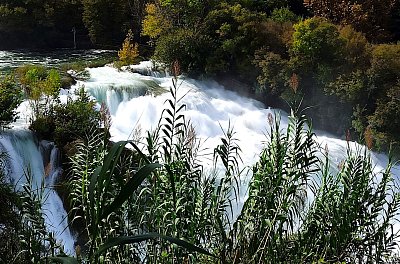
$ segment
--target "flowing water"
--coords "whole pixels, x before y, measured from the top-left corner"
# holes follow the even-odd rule
[[[18,109],[20,117],[14,125],[14,129],[0,134],[0,151],[5,151],[9,157],[7,161],[7,175],[10,181],[15,184],[16,190],[22,190],[22,186],[26,183],[26,175],[32,176],[32,188],[39,191],[44,180],[42,211],[48,231],[53,232],[58,242],[62,242],[65,251],[72,254],[74,251],[74,239],[69,228],[68,223],[67,214],[65,210],[61,199],[53,188],[62,172],[62,168],[60,167],[59,152],[53,143],[45,141],[38,141],[30,131],[26,129],[30,116],[29,103],[25,100]],[[26,64],[39,64],[54,67],[56,67],[63,63],[67,63],[77,61],[89,62],[95,59],[107,57],[116,53],[114,52],[98,50],[79,51],[71,50],[61,50],[63,51],[45,52],[9,51],[0,51],[0,75],[8,73],[19,66]]]
[[[32,188],[38,194],[43,191],[42,211],[47,229],[55,234],[56,239],[64,244],[64,249],[68,252],[73,252],[74,240],[68,226],[67,215],[63,206],[63,202],[53,188],[62,172],[60,165],[59,152],[52,142],[44,141],[37,141],[31,132],[26,130],[15,130],[0,134],[0,151],[6,152],[9,158],[6,161],[6,174],[11,182],[15,185],[17,191],[22,191],[22,186],[27,183],[27,177],[31,176]],[[40,188],[44,180],[44,189]]]
[[[22,65],[27,64],[38,64],[47,66],[56,67],[64,63],[68,63],[80,61],[80,62],[84,61],[88,62],[97,59],[102,58],[106,58],[111,56],[115,56],[115,52],[106,50],[74,50],[64,49],[66,50],[46,51],[28,51],[24,50],[6,51],[0,51],[0,73],[6,73]]]
[[[244,165],[249,166],[254,165],[266,139],[266,134],[269,130],[268,119],[268,114],[281,114],[282,129],[286,127],[288,122],[287,114],[276,109],[271,109],[257,101],[239,96],[236,92],[229,91],[212,80],[200,81],[187,78],[180,78],[178,82],[178,97],[182,97],[179,103],[186,104],[185,115],[192,123],[195,128],[197,136],[202,140],[202,147],[204,153],[211,153],[213,147],[220,143],[220,139],[228,127],[233,127],[242,151],[241,155]],[[155,128],[166,105],[165,100],[170,98],[169,89],[172,85],[172,79],[165,74],[152,72],[152,62],[143,62],[139,65],[131,67],[131,71],[120,71],[108,66],[88,69],[91,79],[79,82],[69,91],[63,89],[61,97],[62,101],[81,85],[100,103],[105,103],[109,108],[112,118],[111,134],[114,141],[130,139],[140,131],[144,132]],[[33,144],[34,140],[16,136],[15,142],[20,140],[31,147],[17,150],[16,142],[9,150],[10,155],[16,159],[25,159],[32,156],[31,161],[24,163],[18,160],[13,168],[13,173],[19,176],[22,172],[21,164],[33,166],[37,169],[39,177],[43,175],[43,163],[38,146]],[[326,133],[317,131],[317,140],[323,148],[327,146],[331,161],[338,164],[346,157],[347,141],[333,137]],[[376,172],[383,171],[389,159],[384,154],[371,153]],[[54,195],[53,211],[59,215],[56,221],[63,224],[62,219],[65,212],[59,202],[59,198]],[[21,118],[17,123],[19,127],[23,126],[28,117],[29,108],[25,101],[19,109]],[[249,177],[244,176],[241,197],[242,203],[246,198],[246,187]],[[354,151],[363,147],[355,142],[350,142],[349,145]],[[73,238],[67,233],[63,233],[69,238],[59,237],[67,242]],[[398,167],[393,170],[396,178],[400,175]],[[56,179],[51,177],[45,181],[52,181]],[[60,230],[64,227],[59,224]]]

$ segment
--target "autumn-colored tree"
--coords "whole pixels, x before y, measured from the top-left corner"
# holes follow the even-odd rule
[[[151,38],[151,39],[155,39],[172,29],[172,25],[171,21],[163,11],[160,6],[154,3],[150,3],[146,5],[146,15],[143,21],[142,28],[142,34]]]
[[[343,25],[352,25],[357,30],[365,33],[370,40],[379,41],[387,39],[389,34],[388,30],[389,22],[397,0],[346,0],[342,1],[332,0],[305,0],[304,3],[314,14],[316,16],[324,17],[330,19],[332,22]]]
[[[122,65],[126,65],[133,64],[137,59],[139,55],[139,53],[138,44],[133,42],[133,34],[132,30],[129,30],[120,50],[118,51],[118,55],[119,59],[122,64]]]

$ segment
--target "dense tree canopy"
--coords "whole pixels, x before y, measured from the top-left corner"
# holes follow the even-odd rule
[[[358,30],[367,34],[369,39],[377,41],[388,39],[391,37],[389,32],[390,24],[396,11],[395,6],[399,2],[396,0],[369,0],[365,1],[355,0],[340,1],[334,0],[306,0],[305,3],[315,15],[325,17],[331,20],[332,22],[344,25],[352,25]]]

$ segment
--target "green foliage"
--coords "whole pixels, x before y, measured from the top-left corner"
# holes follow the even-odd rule
[[[63,104],[58,101],[58,97],[61,86],[61,78],[59,72],[54,69],[48,69],[42,66],[29,65],[17,68],[17,75],[21,85],[29,99],[33,110],[33,116],[31,122],[30,129],[43,138],[54,140],[58,146],[62,148],[67,144],[79,138],[84,137],[86,132],[91,128],[100,126],[100,113],[95,110],[95,102],[90,100],[83,87],[76,92],[77,99],[68,98],[67,103]]]
[[[180,63],[182,71],[192,74],[206,73],[213,74],[234,70],[245,72],[252,68],[251,61],[254,53],[259,44],[258,26],[260,21],[267,16],[260,13],[252,12],[238,4],[229,4],[225,2],[217,3],[213,1],[207,1],[207,6],[195,3],[204,1],[186,2],[178,8],[180,1],[156,1],[156,3],[147,5],[147,15],[143,23],[143,34],[157,40],[154,58],[169,65],[177,59]],[[253,41],[248,42],[249,38]]]
[[[348,81],[339,78],[332,89],[342,96],[358,104],[358,107],[354,113],[355,117],[354,122],[355,127],[362,136],[367,128],[371,129],[372,137],[375,142],[374,147],[381,150],[388,149],[390,144],[399,142],[396,131],[399,127],[399,123],[397,120],[398,110],[397,103],[398,85],[400,65],[398,61],[400,58],[400,46],[395,44],[383,44],[374,46],[370,55],[369,67],[366,71],[366,74],[362,72],[362,68],[356,72],[348,76]],[[397,152],[397,146],[394,150]]]
[[[0,152],[0,209],[2,213],[0,215],[0,223],[1,227],[0,238],[0,262],[6,263],[12,260],[17,255],[19,251],[21,246],[18,236],[22,229],[21,224],[21,218],[17,208],[20,208],[20,196],[14,192],[13,187],[7,182],[6,177],[6,172],[7,159],[10,157],[4,152]]]
[[[367,91],[367,85],[368,81],[366,79],[364,74],[361,70],[357,70],[357,71],[347,74],[340,75],[336,80],[328,84],[326,88],[330,92],[335,94],[343,100],[353,102],[357,102],[362,100],[362,97],[366,95]]]
[[[47,198],[43,179],[39,186],[34,185],[31,173],[28,169],[23,176],[26,180],[22,191],[16,192],[4,178],[4,174],[5,170],[3,166],[9,158],[5,153],[1,153],[0,162],[1,166],[0,171],[0,196],[2,213],[0,218],[0,222],[2,229],[0,233],[0,261],[3,263],[12,263],[21,264],[30,263],[34,264],[39,263],[43,263],[42,258],[56,255],[64,251],[56,243],[53,235],[46,230],[43,214],[42,206]]]
[[[78,231],[86,253],[76,258],[56,254],[61,253],[51,236],[46,233],[41,213],[40,201],[44,199],[43,193],[35,193],[30,183],[24,187],[25,193],[22,212],[25,220],[22,246],[24,259],[29,258],[34,263],[44,259],[65,263],[76,263],[82,260],[88,263],[115,263],[138,262],[144,258],[149,263],[268,263],[382,262],[388,260],[393,251],[397,234],[393,234],[393,225],[400,206],[400,195],[390,173],[392,163],[382,172],[376,173],[367,151],[348,152],[347,157],[336,167],[329,162],[328,149],[322,152],[316,142],[310,125],[304,116],[291,113],[286,131],[281,129],[279,116],[268,115],[270,129],[264,148],[257,163],[252,167],[247,199],[237,219],[232,216],[237,205],[240,189],[240,149],[233,129],[229,127],[214,150],[212,160],[213,170],[204,170],[199,160],[201,142],[196,137],[194,129],[184,115],[185,107],[178,96],[178,78],[174,77],[170,95],[158,126],[154,131],[148,131],[142,141],[130,141],[118,142],[109,147],[108,132],[94,129],[80,141],[76,141],[69,177],[70,187],[71,214],[73,224],[81,227]],[[49,247],[43,247],[45,239],[51,242]],[[395,100],[398,94],[387,94]],[[216,170],[219,165],[223,167],[222,171]]]
[[[196,73],[205,64],[204,58],[209,50],[208,48],[211,44],[206,36],[197,34],[190,30],[181,29],[170,35],[161,36],[157,41],[157,45],[153,57],[158,61],[171,65],[174,61],[178,61],[182,70],[191,72],[192,73]]]
[[[289,8],[285,7],[285,8],[274,9],[269,17],[274,21],[282,23],[287,22],[291,22],[295,23],[299,21],[300,19],[297,15],[292,12]]]
[[[354,68],[359,69],[365,69],[370,66],[371,54],[371,44],[367,40],[364,34],[357,32],[351,25],[345,25],[347,26],[340,27],[339,30],[340,37],[345,41],[345,46],[343,50],[343,56],[346,61],[346,65],[350,70],[354,70]]]
[[[88,140],[88,145],[78,145],[78,151],[73,160],[73,167],[71,183],[71,193],[73,203],[74,221],[83,219],[89,236],[88,245],[89,249],[87,257],[90,263],[96,263],[101,259],[111,262],[116,259],[124,261],[139,259],[139,254],[134,244],[152,239],[156,242],[160,238],[180,246],[188,250],[210,255],[207,251],[183,240],[157,233],[151,233],[128,236],[137,232],[135,225],[131,218],[136,212],[137,204],[131,202],[137,199],[137,190],[146,178],[151,178],[153,171],[156,175],[156,169],[162,169],[162,165],[155,163],[146,164],[140,168],[130,166],[131,151],[127,156],[123,154],[125,145],[130,143],[135,149],[139,148],[132,142],[119,142],[113,145],[106,155],[101,134]],[[101,162],[101,166],[86,162],[89,157],[100,157],[97,163]],[[85,151],[92,143],[96,144],[94,153]],[[127,216],[131,224],[127,226],[125,221]],[[124,162],[127,157],[130,161]]]
[[[16,84],[12,76],[5,76],[0,83],[0,130],[2,130],[9,127],[9,124],[15,121],[17,117],[16,108],[20,104],[22,100],[22,96],[21,92]]]
[[[266,52],[260,51],[256,54],[254,62],[261,70],[261,72],[257,79],[260,86],[261,91],[267,90],[268,93],[281,95],[288,87],[288,82],[290,78],[288,61],[282,59],[280,55],[272,52]]]
[[[293,35],[293,42],[291,47],[291,51],[301,66],[306,67],[306,64],[316,65],[321,64],[326,64],[330,65],[338,62],[341,58],[341,52],[345,42],[339,37],[339,33],[337,27],[326,19],[315,17],[300,22],[294,25],[295,31]]]
[[[286,132],[282,132],[279,125],[280,120],[269,115],[271,129],[267,144],[260,155],[260,159],[253,168],[253,175],[249,188],[249,196],[244,205],[236,225],[236,247],[233,256],[239,256],[234,263],[282,263],[294,261],[296,256],[290,254],[290,246],[296,238],[298,231],[295,225],[301,221],[303,213],[306,209],[307,192],[313,173],[317,171],[318,160],[316,156],[317,146],[314,140],[312,131],[305,129],[306,121],[304,117],[298,118],[292,115]]]
[[[396,144],[396,150],[400,142],[400,138],[397,131],[400,127],[400,106],[399,102],[400,90],[400,84],[398,83],[392,87],[388,90],[386,96],[382,97],[378,99],[375,111],[372,115],[368,116],[368,123],[373,132],[375,141],[377,146],[383,146],[387,148],[390,142]]]
[[[381,44],[373,47],[371,63],[370,73],[376,86],[381,85],[389,86],[397,83],[397,81],[400,76],[400,60],[399,62],[400,54],[400,44]]]
[[[162,35],[164,35],[166,31],[167,33],[172,27],[172,26],[171,22],[168,17],[165,17],[162,13],[161,8],[157,5],[150,3],[149,2],[146,6],[146,15],[143,21],[142,30],[142,34],[146,36],[148,36],[153,39],[157,38]]]
[[[332,172],[329,161],[327,156],[325,163],[321,169],[320,186],[306,219],[300,239],[300,251],[307,262],[314,257],[306,254],[310,249],[315,252],[314,255],[321,256],[328,262],[344,262],[383,263],[388,261],[390,253],[395,247],[398,234],[383,230],[390,230],[393,226],[395,217],[400,207],[400,196],[397,188],[394,184],[391,172],[392,165],[390,161],[385,170],[375,174],[371,159],[367,151],[358,150],[354,152],[348,151],[346,159],[339,164],[337,173]]]
[[[265,47],[266,51],[271,52],[278,54],[284,58],[288,60],[289,54],[288,48],[291,44],[294,30],[292,22],[283,22],[285,23],[277,22],[269,19],[266,21],[262,22],[258,31],[260,35],[261,42]],[[257,50],[255,55],[257,56],[260,52],[260,50]]]
[[[57,104],[54,108],[54,114],[52,117],[53,124],[47,127],[54,127],[53,138],[56,144],[60,147],[62,147],[71,142],[77,139],[84,138],[88,130],[100,127],[100,113],[95,108],[95,102],[90,99],[82,87],[77,93],[77,98],[74,100],[69,98],[66,104]]]
[[[31,123],[35,122],[36,119],[46,119],[52,115],[54,105],[56,102],[61,86],[61,78],[59,72],[54,69],[47,69],[46,67],[37,65],[26,65],[20,67],[16,70],[16,74],[21,85],[24,90],[26,95],[30,101],[30,105],[33,111],[33,115],[31,118]]]

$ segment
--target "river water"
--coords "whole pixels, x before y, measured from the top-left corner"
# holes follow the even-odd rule
[[[269,130],[268,114],[281,115],[282,128],[286,128],[288,121],[287,114],[277,109],[272,109],[255,100],[241,96],[234,92],[228,90],[212,80],[197,80],[181,77],[178,82],[178,97],[182,97],[179,103],[187,105],[185,112],[186,117],[191,120],[195,128],[197,136],[202,140],[202,147],[206,155],[219,143],[223,133],[230,126],[234,128],[235,136],[242,151],[243,166],[250,166],[254,164],[263,147],[263,143],[267,140],[266,135]],[[131,139],[133,135],[138,136],[136,130],[144,132],[155,128],[165,106],[165,100],[170,98],[169,89],[172,85],[172,79],[164,74],[152,72],[152,62],[143,62],[139,65],[131,67],[131,71],[120,71],[110,66],[88,69],[90,79],[78,82],[70,91],[63,90],[61,97],[62,101],[76,89],[83,85],[89,94],[100,103],[104,102],[109,108],[112,118],[111,134],[114,141]],[[346,151],[348,144],[353,151],[363,149],[361,145],[331,136],[327,133],[316,131],[316,139],[323,148],[327,147],[331,161],[336,165],[346,158]],[[0,53],[0,65],[12,65],[6,67],[13,67],[19,63],[32,59],[36,63],[52,63],[56,64],[60,61],[68,61],[68,56],[42,56],[20,53]],[[386,166],[388,159],[386,155],[377,153],[371,153],[371,157],[375,165],[374,171],[381,172]],[[17,127],[23,127],[26,122],[28,109],[26,103],[19,108],[21,118],[17,123]],[[242,183],[241,202],[246,199],[246,186],[250,176],[243,176]],[[89,57],[102,53],[99,51],[94,51],[84,54]],[[395,167],[393,172],[397,178],[400,174],[399,168]],[[71,238],[61,237],[59,237],[71,245]],[[42,166],[38,171],[38,178],[43,176]],[[30,153],[21,152],[19,156],[34,155]],[[7,62],[15,56],[19,57],[12,62]],[[60,230],[65,228],[65,224],[59,224]],[[65,211],[59,214],[65,215]],[[71,249],[72,245],[66,246]]]

